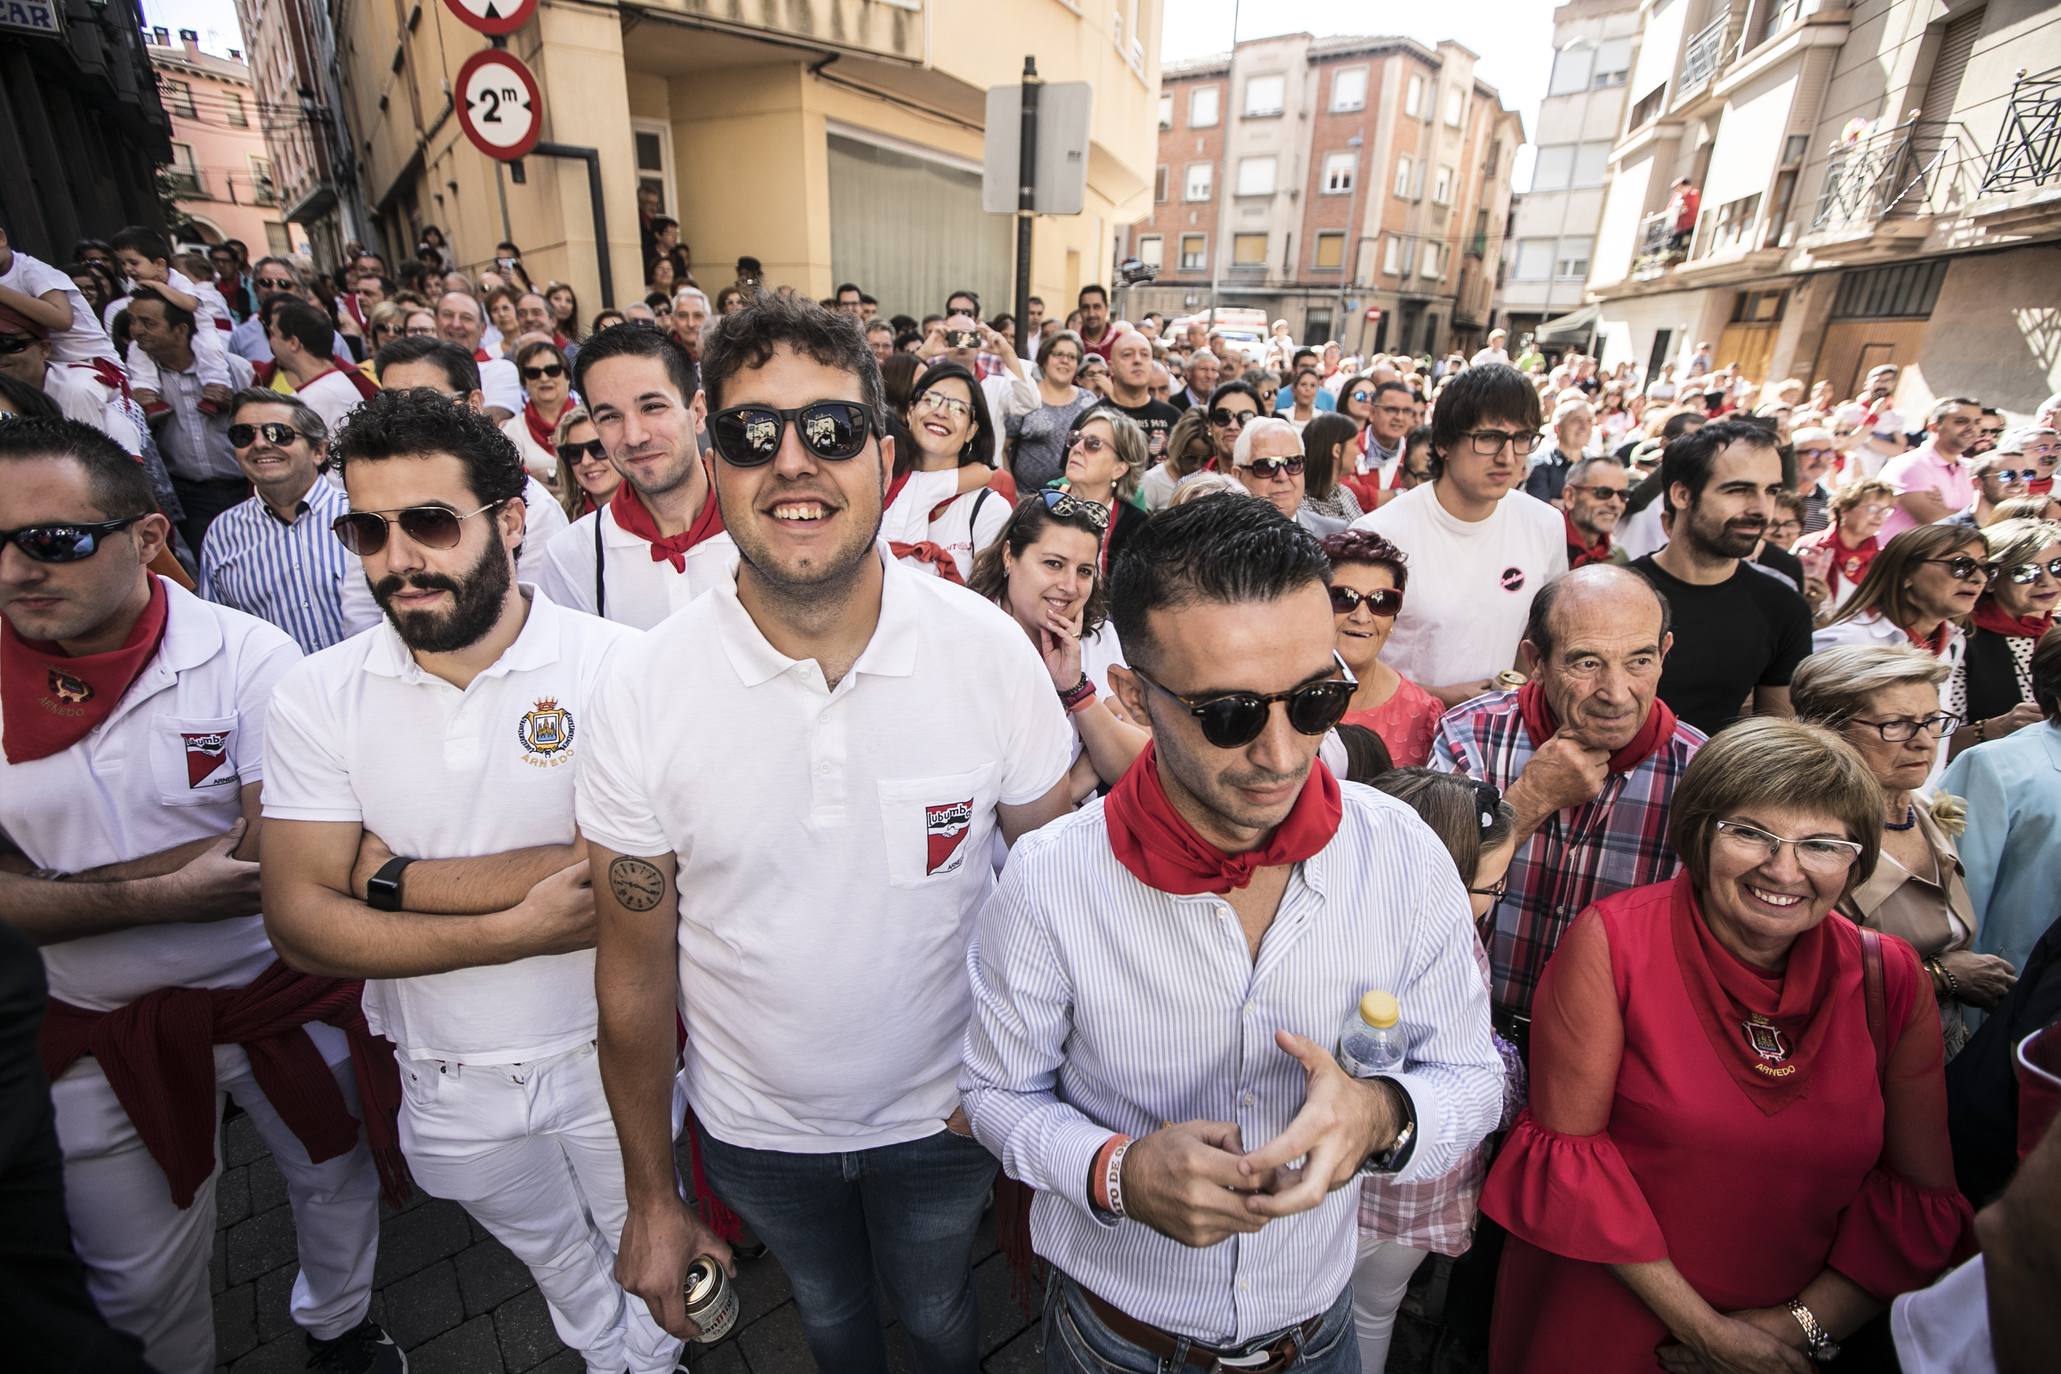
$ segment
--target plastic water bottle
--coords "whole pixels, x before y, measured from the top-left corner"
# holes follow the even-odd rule
[[[1339,1038],[1338,1059],[1342,1067],[1354,1077],[1367,1078],[1391,1072],[1401,1067],[1405,1058],[1405,1045],[1399,1022],[1399,1006],[1394,994],[1376,988],[1365,993],[1353,1011],[1345,1018]]]

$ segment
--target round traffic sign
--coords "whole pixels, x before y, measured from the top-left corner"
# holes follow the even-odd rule
[[[537,11],[539,0],[445,0],[446,6],[462,24],[477,31],[491,35],[508,35],[524,25]]]
[[[541,137],[542,101],[534,76],[522,61],[503,49],[489,49],[472,55],[461,67],[454,82],[454,101],[462,132],[483,154],[510,161],[524,156],[532,150]]]

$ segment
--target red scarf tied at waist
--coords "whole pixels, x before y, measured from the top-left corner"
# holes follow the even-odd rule
[[[2003,610],[1994,599],[1987,597],[1977,603],[1972,616],[1972,622],[1976,628],[2007,637],[2041,638],[2054,626],[2053,614],[2042,616],[2013,616]]]
[[[623,480],[608,504],[618,528],[649,542],[651,561],[668,561],[675,571],[684,573],[685,554],[701,542],[724,531],[722,515],[711,484],[706,492],[701,512],[687,530],[675,535],[661,535],[654,518],[631,483]]]
[[[211,989],[177,987],[160,989],[111,1012],[93,1012],[50,998],[39,1042],[44,1070],[53,1082],[80,1058],[92,1055],[166,1180],[175,1205],[185,1209],[215,1169],[218,1110],[213,1045],[234,1044],[244,1048],[265,1097],[318,1164],[353,1149],[360,1128],[305,1025],[321,1020],[346,1032],[367,1135],[389,1201],[404,1202],[410,1188],[395,1125],[401,1092],[391,1044],[370,1034],[360,1008],[361,981],[304,976],[277,962],[246,987]]]
[[[1331,841],[1342,819],[1342,795],[1337,781],[1321,759],[1313,762],[1310,774],[1291,809],[1259,848],[1228,855],[1200,835],[1175,809],[1165,791],[1156,764],[1156,743],[1148,743],[1106,798],[1104,809],[1112,850],[1118,861],[1147,887],[1174,895],[1222,894],[1249,884],[1258,869],[1305,861]]]
[[[67,657],[52,642],[24,640],[6,621],[0,619],[0,711],[5,713],[0,745],[9,763],[25,763],[62,752],[104,722],[159,649],[167,621],[168,599],[163,582],[152,576],[148,601],[122,646],[97,654]]]
[[[1676,714],[1662,701],[1655,697],[1644,724],[1630,742],[1610,756],[1607,767],[1611,773],[1626,773],[1640,765],[1672,737],[1678,722]],[[1542,747],[1556,734],[1560,724],[1538,681],[1527,681],[1518,692],[1518,703],[1522,719],[1535,749]]]

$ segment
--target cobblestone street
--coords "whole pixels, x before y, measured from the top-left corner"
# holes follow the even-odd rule
[[[581,1374],[584,1365],[556,1337],[543,1301],[522,1265],[455,1205],[417,1192],[404,1210],[388,1211],[382,1224],[372,1314],[407,1353],[412,1374]],[[297,1270],[293,1224],[282,1177],[246,1117],[238,1115],[225,1127],[217,1238],[211,1267],[219,1358],[224,1374],[302,1374],[307,1356],[303,1338],[288,1316],[288,1295]],[[808,1374],[814,1367],[805,1346],[787,1283],[776,1261],[770,1257],[740,1265],[741,1333],[693,1359],[695,1368],[715,1374]],[[1030,1374],[1043,1368],[1035,1324],[1014,1301],[1007,1264],[994,1245],[991,1222],[984,1222],[976,1249],[976,1278],[986,1374]],[[1390,1370],[1477,1374],[1472,1363],[1431,1360],[1436,1332],[1411,1314],[1415,1296],[1400,1317]],[[897,1371],[911,1367],[891,1323],[890,1356]]]

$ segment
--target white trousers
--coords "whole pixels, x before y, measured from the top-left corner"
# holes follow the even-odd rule
[[[88,1289],[108,1323],[143,1340],[146,1360],[163,1374],[208,1374],[217,1364],[208,1265],[216,1224],[215,1185],[221,1169],[218,1139],[215,1170],[185,1210],[174,1206],[164,1173],[147,1150],[95,1059],[76,1062],[52,1087],[58,1133],[64,1156],[65,1203],[75,1248],[88,1270]],[[301,1269],[291,1290],[290,1311],[295,1323],[317,1338],[332,1339],[364,1321],[369,1308],[378,1232],[378,1176],[363,1136],[345,1155],[317,1164],[259,1090],[243,1049],[228,1045],[214,1047],[219,1119],[222,1097],[233,1099],[248,1115],[285,1177]],[[307,1027],[339,1083],[350,1111],[361,1114],[343,1032],[319,1023]]]
[[[1358,1257],[1351,1281],[1353,1314],[1362,1374],[1382,1374],[1389,1352],[1397,1313],[1412,1277],[1429,1252],[1361,1233],[1358,1242]]]
[[[429,1059],[401,1060],[404,1103],[400,1123],[401,1145],[416,1183],[431,1195],[457,1201],[529,1268],[548,1305],[558,1335],[597,1374],[671,1374],[683,1343],[659,1327],[642,1301],[627,1294],[614,1276],[615,1249],[627,1218],[626,1190],[618,1139],[604,1094],[595,1049],[591,1046],[528,1064],[478,1065]]]

